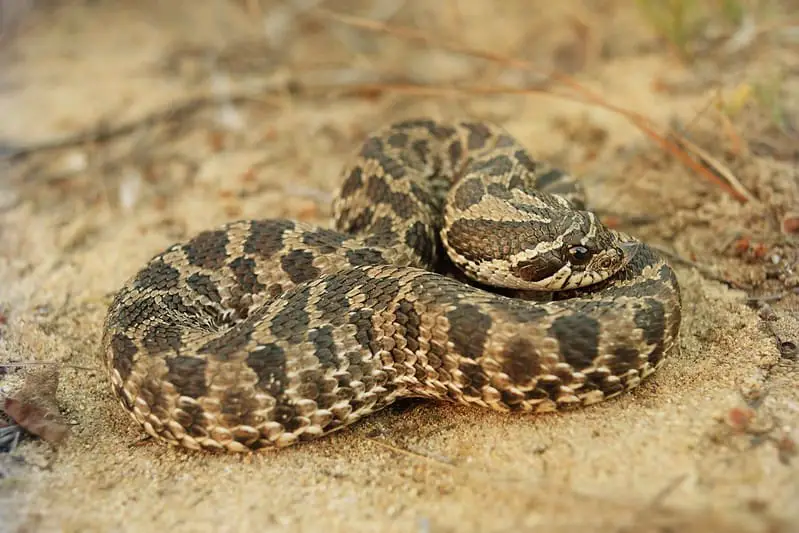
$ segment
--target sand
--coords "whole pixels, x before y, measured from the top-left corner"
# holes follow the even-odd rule
[[[799,532],[799,458],[789,456],[799,434],[799,372],[786,343],[799,339],[796,234],[780,231],[781,218],[799,203],[795,151],[761,107],[749,106],[728,122],[710,103],[717,90],[739,98],[747,80],[763,79],[780,66],[790,73],[782,82],[797,95],[797,55],[775,40],[682,64],[627,2],[604,2],[596,13],[574,0],[531,10],[528,2],[506,2],[376,3],[377,9],[400,9],[389,23],[420,28],[437,43],[455,42],[530,61],[541,69],[537,75],[388,35],[360,30],[275,3],[210,1],[150,2],[53,2],[27,13],[7,29],[0,52],[0,222],[0,362],[57,363],[60,373],[58,400],[72,433],[59,447],[28,437],[13,452],[0,455],[0,530],[4,532],[209,531],[485,532],[656,531]],[[327,439],[260,456],[222,456],[182,451],[146,439],[113,399],[98,359],[103,314],[113,292],[157,250],[203,229],[237,218],[286,217],[327,224],[340,170],[365,132],[397,119],[419,115],[441,118],[476,117],[500,122],[539,157],[567,167],[584,179],[594,208],[615,216],[619,226],[694,263],[674,260],[685,303],[680,348],[656,375],[633,392],[588,409],[556,415],[516,417],[429,402],[403,402]],[[609,101],[647,116],[660,132],[671,124],[690,125],[691,139],[729,168],[753,198],[744,203],[668,155],[625,118],[607,109],[540,92],[525,95],[423,94],[331,91],[332,84],[388,82],[530,86],[553,67],[567,72]],[[156,119],[104,140],[7,158],[18,150],[88,131],[106,132],[171,106],[183,111],[171,120]],[[18,390],[31,367],[9,366],[0,377],[3,396]],[[367,2],[330,2],[338,12],[377,17]],[[749,400],[757,419],[741,424]],[[750,151],[736,149],[736,130]]]

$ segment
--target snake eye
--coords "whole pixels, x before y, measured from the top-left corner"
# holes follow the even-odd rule
[[[583,264],[589,261],[592,255],[591,251],[584,246],[577,245],[575,246],[571,246],[567,251],[569,257],[572,262],[576,264]]]

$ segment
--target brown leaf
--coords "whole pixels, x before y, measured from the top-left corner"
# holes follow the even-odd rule
[[[30,372],[26,377],[24,384],[20,390],[10,397],[5,399],[3,409],[14,421],[29,432],[52,444],[56,444],[60,442],[68,435],[69,431],[66,421],[61,414],[56,401],[56,395],[59,374],[57,368],[49,366],[43,369]]]

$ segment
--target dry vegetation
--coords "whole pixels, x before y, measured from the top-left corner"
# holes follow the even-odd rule
[[[799,2],[771,0],[612,0],[554,3],[414,0],[312,1],[92,2],[0,2],[0,397],[0,531],[239,531],[257,527],[290,531],[796,531],[799,527],[796,443],[799,427]],[[523,420],[423,402],[404,403],[323,442],[263,457],[221,457],[187,453],[145,441],[112,400],[96,355],[104,311],[112,292],[153,253],[202,229],[236,218],[287,217],[326,224],[339,170],[364,133],[395,119],[419,115],[483,118],[501,123],[534,152],[583,176],[594,208],[607,222],[661,247],[678,270],[685,304],[681,351],[641,390],[583,412]]]

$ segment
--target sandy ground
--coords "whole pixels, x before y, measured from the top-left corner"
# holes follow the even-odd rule
[[[540,69],[537,75],[388,35],[360,30],[277,3],[217,2],[75,2],[30,12],[3,37],[0,61],[0,283],[0,362],[58,362],[58,401],[71,426],[71,437],[57,448],[31,438],[0,458],[0,531],[349,531],[419,532],[524,531],[799,531],[799,461],[789,453],[799,437],[799,372],[789,344],[799,338],[796,235],[779,229],[785,213],[799,205],[795,144],[772,124],[769,111],[751,105],[727,121],[710,102],[717,90],[740,97],[747,80],[760,80],[781,67],[787,94],[797,94],[798,53],[776,39],[758,40],[739,50],[681,65],[628,4],[604,1],[594,13],[575,0],[531,11],[528,2],[422,2],[330,2],[326,7],[366,17],[392,16],[390,24],[417,27],[436,42],[455,42],[530,61]],[[242,457],[183,452],[146,440],[115,402],[97,359],[102,320],[111,294],[155,252],[195,232],[235,218],[288,217],[327,224],[339,171],[365,132],[400,117],[481,117],[500,122],[535,153],[583,175],[594,205],[623,228],[696,264],[675,260],[685,304],[680,348],[656,376],[631,394],[583,411],[541,417],[515,417],[426,402],[404,402],[330,438],[271,454]],[[669,124],[690,125],[691,138],[727,167],[754,197],[745,204],[664,153],[618,113],[549,94],[486,96],[459,94],[336,93],[331,85],[378,82],[530,86],[553,67],[568,72],[608,100],[649,117],[661,132]],[[181,113],[132,128],[109,139],[8,157],[23,148],[89,131],[104,133],[173,104]],[[30,367],[6,366],[0,376],[4,396],[18,389]],[[223,97],[218,105],[182,105],[209,96]],[[749,404],[757,418],[741,422]]]

